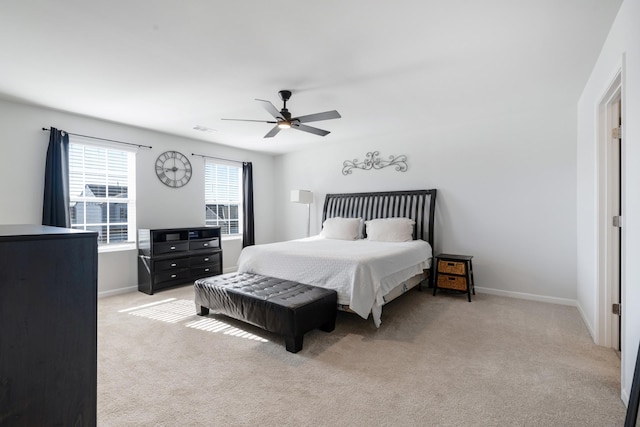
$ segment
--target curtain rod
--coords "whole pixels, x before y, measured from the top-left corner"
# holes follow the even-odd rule
[[[134,146],[147,148],[151,150],[152,146],[150,146],[125,142],[109,139],[91,136],[73,133],[62,130],[61,131],[66,133],[70,135],[78,136],[93,139],[100,140],[122,144]],[[50,128],[44,128],[43,126],[42,130],[45,131],[50,131]]]
[[[246,161],[240,161],[232,159],[229,159],[211,156],[193,153],[190,154],[193,156],[197,156],[205,158],[215,159],[219,160],[228,161],[230,162],[242,164],[247,163]]]

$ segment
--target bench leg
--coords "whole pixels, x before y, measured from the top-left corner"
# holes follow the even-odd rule
[[[198,311],[197,309],[197,314],[201,316],[205,316],[209,314],[209,308],[201,306],[200,307]]]
[[[303,345],[303,335],[298,335],[300,336],[295,336],[293,337],[289,336],[285,336],[285,346],[287,351],[294,353],[296,353],[302,349]]]
[[[326,332],[330,332],[334,330],[335,328],[335,318],[321,325],[319,329],[322,331]]]

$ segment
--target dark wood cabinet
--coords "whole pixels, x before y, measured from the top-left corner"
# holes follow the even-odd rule
[[[475,289],[473,275],[472,256],[448,254],[440,254],[435,257],[436,267],[435,265],[434,288],[433,295],[436,295],[437,289],[445,289],[464,292],[467,294],[469,303],[471,300],[471,294],[475,294]]]
[[[0,426],[95,426],[97,394],[97,233],[36,225],[0,225]]]
[[[211,226],[196,228],[153,229],[138,229],[138,246],[139,250],[138,273],[138,285],[139,291],[150,294],[162,289],[185,284],[200,278],[222,274],[221,228]]]

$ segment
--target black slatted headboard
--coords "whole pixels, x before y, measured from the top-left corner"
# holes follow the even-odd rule
[[[358,193],[330,194],[326,195],[323,211],[323,223],[327,218],[338,217],[360,217],[366,220],[380,218],[405,217],[413,219],[416,223],[414,229],[414,239],[422,239],[428,242],[433,248],[434,240],[434,219],[436,195],[436,189],[420,190]]]

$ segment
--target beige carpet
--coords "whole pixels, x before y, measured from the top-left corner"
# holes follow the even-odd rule
[[[470,304],[460,295],[412,291],[384,307],[381,329],[353,314],[339,313],[336,328],[331,334],[316,330],[305,335],[303,350],[296,354],[285,351],[282,338],[221,316],[196,316],[192,288],[187,286],[149,296],[138,292],[99,299],[98,426],[521,426],[622,426],[626,409],[620,399],[620,362],[614,351],[594,345],[575,308],[480,294]]]

